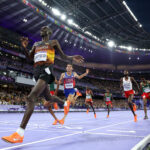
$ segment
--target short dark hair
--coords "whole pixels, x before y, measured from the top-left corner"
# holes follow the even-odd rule
[[[73,67],[74,66],[70,63],[68,63],[67,66],[70,65]]]

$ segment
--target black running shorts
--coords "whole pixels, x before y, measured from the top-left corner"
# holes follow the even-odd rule
[[[44,81],[48,84],[50,84],[55,81],[55,78],[53,74],[53,65],[43,65],[39,66],[36,66],[34,69],[34,77],[36,81],[39,79],[45,80]]]

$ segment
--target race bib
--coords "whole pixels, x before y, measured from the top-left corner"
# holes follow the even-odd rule
[[[73,88],[73,83],[69,83],[65,84],[66,89],[70,89]]]
[[[34,57],[34,62],[37,63],[35,62],[46,61],[47,59],[47,52],[39,52],[35,54]]]
[[[106,97],[106,101],[110,101],[110,98],[108,97]]]
[[[91,95],[87,95],[86,98],[87,99],[91,99]]]
[[[130,84],[126,84],[125,83],[124,88],[129,89],[130,88]]]
[[[149,93],[150,92],[150,88],[146,88],[144,89],[145,93]]]

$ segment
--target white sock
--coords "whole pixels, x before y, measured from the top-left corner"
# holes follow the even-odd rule
[[[76,88],[74,88],[77,93],[78,89]]]
[[[23,128],[19,127],[16,132],[22,137],[23,135],[24,137],[24,132],[25,130]]]
[[[67,106],[67,101],[65,101],[64,106]]]

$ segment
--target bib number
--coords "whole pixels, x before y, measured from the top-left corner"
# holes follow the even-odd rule
[[[66,89],[70,89],[73,88],[73,83],[69,83],[65,84]]]
[[[37,63],[35,62],[46,61],[47,59],[47,52],[39,52],[35,54],[34,57],[34,62]]]
[[[148,88],[146,88],[144,89],[145,93],[149,93],[150,91],[150,89]]]
[[[108,97],[106,97],[106,101],[110,101],[110,98]]]
[[[88,95],[87,94],[86,99],[91,99],[91,97],[92,96]]]

